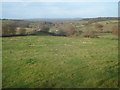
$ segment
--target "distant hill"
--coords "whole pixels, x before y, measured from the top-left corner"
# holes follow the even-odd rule
[[[73,20],[84,20],[93,21],[98,20],[96,21],[100,20],[98,21],[109,20],[116,20],[120,19],[120,16],[119,18],[117,17],[99,17],[95,18],[40,18],[26,19],[0,19],[1,20],[5,20],[18,21],[24,21],[22,20],[31,21],[60,21]]]
[[[35,21],[52,21],[50,20],[54,21],[58,21],[71,20],[82,20],[84,18],[36,18],[34,19],[26,19],[24,20]]]

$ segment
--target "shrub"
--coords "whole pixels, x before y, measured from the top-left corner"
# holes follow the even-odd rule
[[[97,38],[98,36],[95,31],[88,31],[90,30],[86,31],[82,34],[82,37],[93,38]]]

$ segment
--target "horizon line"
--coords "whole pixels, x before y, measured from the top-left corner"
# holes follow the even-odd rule
[[[69,18],[65,17],[61,18],[63,17],[59,18],[0,18],[1,19],[21,19],[19,20],[24,19],[76,19],[89,18],[107,18],[108,17],[113,18],[111,17],[115,18],[119,18],[119,15],[118,17],[116,16],[105,16],[103,17],[71,17]]]

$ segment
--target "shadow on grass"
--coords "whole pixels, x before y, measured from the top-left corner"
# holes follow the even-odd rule
[[[48,32],[44,32],[40,31],[42,32],[38,32],[34,34],[30,34],[22,35],[12,35],[0,36],[1,37],[11,37],[24,36],[61,36],[66,37],[66,35],[60,35],[53,33]]]

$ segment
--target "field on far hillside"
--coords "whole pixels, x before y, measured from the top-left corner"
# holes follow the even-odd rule
[[[117,88],[118,82],[118,40],[112,38],[116,38],[118,37],[112,34],[106,34],[108,35],[103,35],[99,38],[86,38],[72,37],[68,37],[44,35],[29,36],[7,37],[3,37],[2,40],[2,61],[2,65],[3,73],[2,71],[3,88]]]

